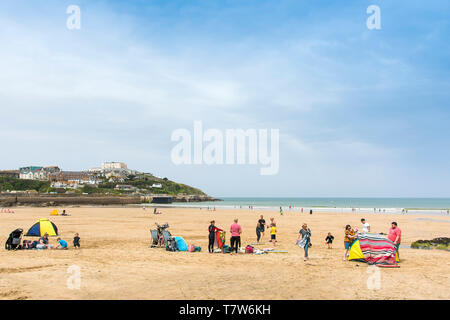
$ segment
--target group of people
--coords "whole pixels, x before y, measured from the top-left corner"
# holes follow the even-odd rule
[[[261,239],[264,237],[265,230],[270,229],[270,233],[271,237],[270,242],[275,246],[277,241],[276,238],[277,229],[275,219],[271,217],[268,226],[262,214],[257,223],[256,229],[257,243],[259,244]],[[304,260],[309,260],[308,249],[312,246],[311,241],[311,231],[307,224],[304,222],[299,232],[295,244],[304,250]],[[230,242],[232,250],[237,253],[241,245],[241,240],[242,228],[238,222],[238,219],[234,219],[234,223],[230,227],[230,231],[231,235]],[[359,232],[358,228],[352,228],[351,225],[346,225],[345,229],[344,244],[345,251],[344,254],[344,261],[348,258],[349,251],[354,241],[357,240]],[[392,222],[389,230],[388,237],[394,244],[398,253],[401,241],[401,231],[396,222]],[[208,229],[209,233],[209,242],[208,249],[210,253],[214,253],[214,247],[216,236],[216,232],[223,231],[215,226],[215,221],[212,220]],[[362,229],[362,233],[370,233],[371,231],[370,225],[365,218],[361,218]],[[328,249],[332,249],[332,245],[334,238],[330,231],[324,239]]]
[[[352,229],[351,225],[346,225],[345,230],[344,245],[345,249],[344,254],[344,261],[348,258],[349,251],[354,241],[356,241],[358,236],[359,230],[356,228]],[[398,226],[397,222],[391,222],[391,228],[389,229],[388,238],[390,240],[393,242],[396,248],[397,254],[399,254],[399,249],[401,241],[401,230]],[[370,233],[370,225],[365,218],[361,218],[362,228],[362,233]]]
[[[39,249],[37,250],[54,249],[66,250],[68,249],[68,245],[67,241],[64,240],[59,237],[57,239],[57,245],[53,246],[50,244],[49,237],[48,233],[46,233],[36,241],[33,241],[24,239],[22,243],[22,249]],[[73,245],[76,249],[80,248],[80,238],[78,233],[76,233],[73,240]]]
[[[258,220],[256,228],[257,241],[258,245],[260,241],[264,236],[266,228],[269,229],[270,234],[271,238],[269,241],[270,242],[275,246],[277,241],[276,238],[277,230],[276,223],[274,219],[275,218],[270,218],[270,224],[266,226],[266,222],[263,216],[264,215],[261,215],[259,220]]]

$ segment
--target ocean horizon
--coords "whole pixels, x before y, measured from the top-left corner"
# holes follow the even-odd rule
[[[355,211],[373,213],[429,213],[446,215],[450,209],[450,198],[420,198],[396,197],[398,198],[376,197],[218,197],[219,201],[198,202],[184,203],[174,203],[169,206],[209,208],[240,209],[269,210],[279,210],[280,206],[284,211],[298,211],[305,210],[339,212]]]

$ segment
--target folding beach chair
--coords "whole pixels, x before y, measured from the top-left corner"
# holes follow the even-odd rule
[[[157,230],[149,230],[151,231],[152,241],[152,245],[150,246],[154,247],[158,245],[158,234]]]
[[[163,243],[161,244],[165,245],[166,244],[168,240],[171,236],[170,232],[166,230],[163,230]]]

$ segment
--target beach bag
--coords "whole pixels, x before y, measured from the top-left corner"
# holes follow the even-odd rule
[[[170,237],[167,239],[166,250],[167,251],[175,252],[178,251],[177,243],[174,237]]]
[[[201,247],[199,246],[195,246],[195,248],[194,252],[201,252]]]
[[[196,246],[191,244],[192,245],[188,245],[188,252],[194,252],[196,248]]]
[[[224,245],[223,248],[223,253],[228,253],[232,252],[232,248],[230,246],[226,245]]]
[[[245,253],[254,253],[254,247],[250,245],[248,245],[245,250]]]

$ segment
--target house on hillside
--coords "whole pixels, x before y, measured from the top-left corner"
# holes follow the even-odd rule
[[[20,179],[31,180],[39,180],[40,178],[40,171],[44,168],[40,166],[27,166],[29,167],[25,167],[19,168],[19,177]]]

